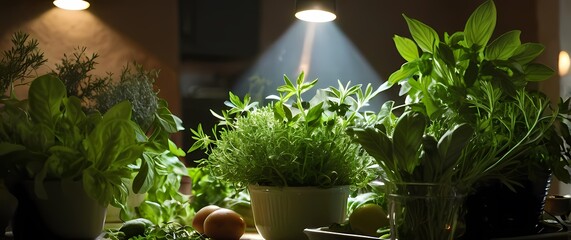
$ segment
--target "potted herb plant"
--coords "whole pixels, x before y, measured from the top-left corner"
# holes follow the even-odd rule
[[[439,35],[434,29],[415,19],[404,16],[413,39],[396,35],[394,39],[397,50],[407,62],[389,77],[386,86],[400,85],[401,92],[406,98],[404,105],[394,106],[393,102],[387,102],[374,120],[354,130],[356,139],[378,162],[385,171],[385,180],[393,185],[393,210],[398,212],[404,219],[392,219],[393,235],[402,234],[399,238],[414,239],[450,239],[464,234],[464,239],[484,239],[493,237],[521,235],[537,233],[536,226],[540,217],[550,173],[565,182],[570,182],[569,174],[565,168],[569,163],[569,138],[568,125],[569,101],[561,102],[558,108],[551,106],[549,98],[542,93],[531,89],[527,83],[545,80],[553,74],[553,70],[533,61],[543,50],[543,46],[536,43],[520,43],[520,31],[514,30],[503,34],[491,41],[496,22],[496,9],[493,1],[489,0],[478,7],[467,20],[464,30],[449,34]],[[430,193],[434,188],[401,185],[406,183],[454,186],[454,191],[444,190],[448,193],[468,195],[465,206],[466,216],[466,232],[460,230],[454,235],[454,225],[413,224],[422,222],[424,216],[433,219],[436,215],[415,216],[414,207],[402,208],[398,204],[410,194]],[[532,193],[519,195],[531,195],[531,202],[520,198],[503,202],[499,205],[495,202],[504,196],[495,188],[493,195],[470,201],[489,185],[498,186],[512,192],[525,192],[534,179],[539,179],[539,195]],[[485,206],[497,206],[493,210],[473,208],[471,202]],[[517,221],[521,213],[531,215],[531,221]],[[427,231],[415,229],[416,233],[402,230],[408,226],[416,226]],[[513,205],[517,205],[517,212],[503,213]],[[451,224],[458,220],[457,210],[453,215]],[[530,203],[526,207],[515,203]],[[435,231],[446,235],[431,235]],[[411,201],[414,205],[427,204]],[[421,231],[426,235],[416,235]]]
[[[304,228],[326,226],[335,222],[342,222],[345,217],[345,212],[350,186],[362,186],[376,176],[371,168],[373,161],[344,131],[363,115],[362,109],[377,92],[369,84],[363,92],[360,85],[351,86],[339,84],[339,88],[320,89],[308,102],[301,96],[313,87],[318,81],[306,82],[302,72],[294,82],[284,75],[285,84],[278,88],[279,95],[273,95],[267,98],[276,100],[260,107],[257,102],[251,102],[248,94],[242,99],[230,92],[230,99],[225,103],[231,108],[220,113],[212,113],[221,120],[213,130],[213,137],[207,135],[199,125],[197,130],[192,130],[196,141],[189,151],[204,149],[209,157],[200,161],[200,165],[208,169],[212,176],[249,190],[256,228],[265,239],[305,239]]]
[[[4,53],[0,66],[3,91],[10,94],[1,98],[0,119],[0,163],[2,171],[0,177],[19,201],[18,209],[14,217],[13,228],[15,238],[26,239],[43,237],[68,238],[93,238],[101,233],[107,205],[123,207],[130,188],[137,193],[147,192],[156,182],[171,158],[180,152],[168,138],[171,133],[181,130],[180,119],[170,113],[165,102],[159,100],[155,110],[146,126],[132,120],[133,107],[137,102],[130,99],[123,99],[116,102],[102,113],[87,108],[80,96],[68,95],[72,92],[85,94],[90,91],[98,92],[89,88],[95,86],[87,72],[93,68],[93,57],[82,63],[82,53],[75,55],[77,62],[69,62],[65,57],[57,72],[35,77],[31,73],[46,62],[38,48],[35,40],[28,41],[28,34],[17,32],[13,38],[14,47]],[[27,99],[16,99],[14,90],[20,80],[31,84]],[[99,89],[110,90],[105,80],[98,79]],[[156,98],[156,93],[152,92],[151,98]]]

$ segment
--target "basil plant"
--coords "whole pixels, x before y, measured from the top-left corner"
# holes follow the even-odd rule
[[[377,161],[385,171],[386,177],[390,181],[443,182],[457,183],[469,188],[476,182],[491,178],[498,179],[510,186],[516,184],[515,179],[521,167],[541,166],[552,171],[558,179],[568,183],[571,179],[565,167],[569,165],[569,101],[561,101],[559,107],[552,106],[548,97],[541,92],[532,90],[528,84],[542,81],[553,75],[554,71],[548,67],[533,61],[543,52],[544,47],[537,43],[521,43],[519,30],[509,31],[492,40],[496,22],[496,9],[493,1],[489,0],[478,7],[468,19],[463,30],[452,33],[438,34],[434,29],[418,20],[403,15],[413,38],[395,35],[393,39],[399,53],[406,61],[385,83],[386,87],[400,86],[400,94],[405,97],[404,105],[397,106],[392,102],[387,102],[376,116],[372,116],[369,122],[354,130],[356,139]]]

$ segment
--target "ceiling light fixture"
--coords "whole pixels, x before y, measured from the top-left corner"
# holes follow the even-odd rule
[[[84,10],[88,8],[89,8],[90,4],[89,2],[82,0],[56,0],[52,2],[56,7],[67,10]]]
[[[296,11],[295,16],[299,19],[304,21],[313,22],[327,22],[332,21],[336,19],[335,10],[336,7],[335,0],[296,0]]]

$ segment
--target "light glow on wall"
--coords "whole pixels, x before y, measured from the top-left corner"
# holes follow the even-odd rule
[[[263,52],[250,69],[240,76],[232,85],[231,91],[241,97],[249,93],[253,101],[264,103],[268,95],[277,94],[276,89],[284,83],[283,76],[287,75],[290,80],[297,78],[302,70],[305,74],[306,81],[318,79],[315,90],[331,86],[338,87],[338,80],[345,85],[350,81],[352,85],[361,84],[365,87],[369,82],[375,89],[384,82],[381,78],[353,44],[337,26],[334,22],[322,23],[315,23],[296,21],[285,33]],[[379,110],[386,97],[381,94],[372,100],[367,110]]]
[[[558,66],[559,76],[564,76],[568,74],[569,70],[571,65],[570,58],[569,54],[565,51],[560,51],[559,56]]]

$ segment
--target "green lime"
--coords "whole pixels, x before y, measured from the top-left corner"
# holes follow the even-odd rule
[[[152,226],[154,225],[150,220],[143,218],[138,218],[130,220],[129,220],[123,223],[119,231],[123,232],[125,235],[126,239],[137,236],[144,236],[147,228]]]

